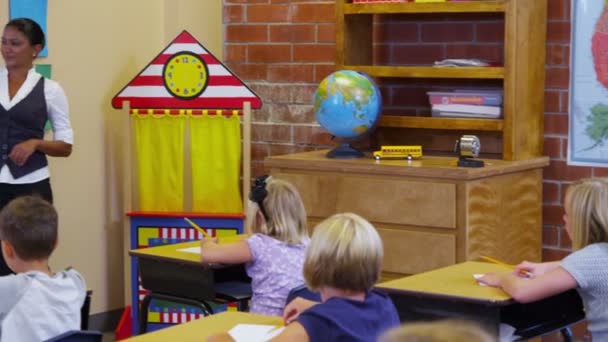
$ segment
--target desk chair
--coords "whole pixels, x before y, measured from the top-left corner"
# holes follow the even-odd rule
[[[168,301],[174,303],[192,306],[199,308],[203,312],[205,316],[212,314],[213,310],[207,302],[203,300],[178,296],[150,291],[143,299],[141,305],[139,319],[139,334],[143,334],[147,332],[148,316],[149,310],[149,306],[152,299]]]
[[[286,299],[286,301],[285,305],[289,304],[293,300],[298,297],[301,297],[305,299],[314,301],[319,302],[321,302],[320,294],[316,292],[314,292],[308,289],[306,285],[303,284],[291,289]]]
[[[139,335],[147,332],[149,306],[152,299],[158,300],[162,300],[185,305],[193,306],[201,310],[205,316],[210,315],[214,313],[213,309],[206,300],[195,298],[188,298],[183,295],[178,296],[150,291],[144,298],[141,304],[139,320]],[[238,282],[228,282],[216,284],[216,297],[219,301],[226,302],[235,302],[239,303],[239,311],[248,311],[248,302],[252,295],[250,284]]]
[[[216,283],[214,287],[216,294],[216,300],[224,302],[238,302],[238,311],[249,311],[249,301],[252,296],[252,290],[250,282],[234,281],[227,281],[225,282]]]
[[[96,331],[82,331],[72,330],[74,331],[69,331],[54,337],[43,342],[102,342],[103,333]]]
[[[229,266],[217,269],[196,265],[173,263],[168,263],[161,260],[147,259],[139,259],[139,266],[142,277],[142,286],[149,291],[142,301],[139,313],[139,334],[145,333],[147,329],[149,305],[152,299],[169,301],[175,303],[197,307],[206,315],[213,314],[213,310],[209,302],[218,301],[234,301],[245,307],[252,294],[250,282],[245,279],[241,282],[243,271],[242,266]]]
[[[569,342],[573,341],[573,336],[569,327],[585,319],[585,314],[582,300],[576,290],[569,290],[557,296],[550,297],[539,301],[531,305],[515,305],[511,306],[505,310],[506,323],[516,327],[515,335],[519,336],[524,340],[548,334],[559,330],[565,342]],[[564,322],[571,322],[568,326],[564,327]],[[567,310],[563,310],[564,307],[570,308]]]
[[[89,321],[90,309],[92,293],[92,290],[87,290],[84,302],[81,308],[81,330],[86,330],[88,329]]]
[[[213,301],[228,302],[237,302],[238,304],[239,311],[248,311],[249,301],[252,297],[251,278],[247,276],[244,265],[234,265],[220,268],[213,270],[214,282],[215,283],[213,287],[215,294]]]
[[[201,310],[206,317],[214,313],[213,309],[207,301],[199,298],[189,298],[182,295],[178,296],[150,291],[144,298],[141,304],[139,320],[139,334],[147,333],[149,306],[152,299],[168,301],[174,303],[192,306]],[[248,310],[248,301],[252,295],[250,284],[237,282],[228,282],[215,285],[217,291],[216,294],[217,299],[224,302],[235,302],[239,303],[239,310],[244,311]]]

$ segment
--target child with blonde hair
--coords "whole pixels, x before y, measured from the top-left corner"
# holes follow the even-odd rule
[[[462,320],[447,319],[437,321],[408,323],[397,328],[392,329],[380,337],[379,342],[459,342],[463,341],[472,342],[497,342],[497,339],[484,330],[477,324],[473,322]]]
[[[582,297],[588,322],[588,329],[592,334],[594,341],[608,341],[608,268],[604,265],[608,265],[608,179],[596,178],[594,179],[584,179],[574,183],[568,187],[564,202],[564,218],[565,228],[572,241],[573,252],[561,261],[540,263],[524,262],[518,265],[513,273],[500,274],[488,273],[478,280],[489,285],[501,288],[519,302],[531,302],[563,292],[570,289],[576,288]],[[520,276],[528,271],[529,277]]]
[[[207,263],[239,264],[245,262],[247,274],[252,278],[253,295],[250,312],[278,316],[282,314],[286,298],[290,290],[304,282],[302,272],[305,252],[309,242],[305,209],[297,189],[288,182],[268,176],[261,176],[256,179],[250,193],[246,224],[248,233],[253,234],[244,240],[235,243],[218,245],[216,239],[204,238],[201,242],[201,261]]]
[[[320,293],[321,304],[298,297],[286,306],[283,317],[288,325],[283,332],[270,341],[374,341],[385,331],[399,324],[399,317],[390,297],[371,289],[379,278],[383,257],[383,249],[382,242],[375,228],[366,220],[356,214],[346,213],[334,215],[316,226],[306,256],[304,267],[304,277],[309,288]]]
[[[48,202],[36,196],[25,196],[14,199],[0,211],[0,235],[2,252],[8,265],[15,275],[0,276],[0,341],[39,342],[71,330],[79,330],[81,325],[81,310],[86,294],[86,285],[81,275],[73,269],[53,273],[47,263],[57,244],[58,230],[58,217],[54,207]]]

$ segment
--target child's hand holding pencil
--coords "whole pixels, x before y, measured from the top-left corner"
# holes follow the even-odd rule
[[[188,222],[191,226],[201,233],[204,237],[205,238],[210,238],[210,235],[203,229],[199,226],[193,221],[186,217],[184,217],[184,220]]]
[[[185,219],[189,224],[203,235],[203,241],[208,240],[206,241],[211,241],[215,243],[219,242],[217,237],[212,237],[203,229],[194,222],[186,217],[184,217],[184,221]]]
[[[530,276],[527,277],[536,277],[542,275],[555,269],[561,265],[560,261],[548,262],[538,263],[525,261],[515,266],[516,271],[520,272],[524,272]]]
[[[204,230],[193,221],[186,217],[184,217],[184,221],[185,219],[189,224],[203,235],[203,239],[201,239],[201,251],[205,249],[206,248],[210,248],[209,246],[213,245],[217,245],[218,239],[212,237]],[[202,252],[201,255],[201,261],[205,261],[202,258]]]

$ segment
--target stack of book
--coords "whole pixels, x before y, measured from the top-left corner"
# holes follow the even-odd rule
[[[430,102],[433,116],[444,117],[460,117],[483,118],[499,118],[502,114],[502,90],[456,90],[445,92],[428,92]]]

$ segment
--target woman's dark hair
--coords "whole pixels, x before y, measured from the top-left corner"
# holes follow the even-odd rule
[[[21,32],[26,36],[28,40],[31,45],[41,45],[43,49],[45,46],[45,36],[43,31],[39,24],[31,19],[27,18],[16,18],[8,22],[5,27],[11,27],[16,29]]]

